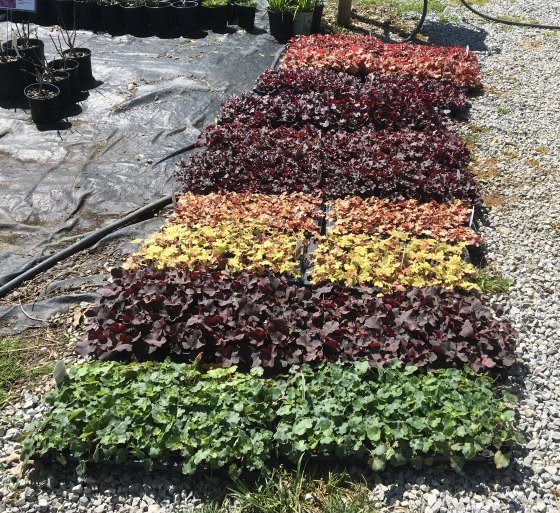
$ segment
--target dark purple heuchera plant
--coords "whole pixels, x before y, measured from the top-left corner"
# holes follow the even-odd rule
[[[312,92],[328,92],[338,99],[350,95],[355,97],[361,95],[380,96],[385,98],[408,97],[412,105],[423,104],[442,110],[458,111],[465,108],[467,104],[467,96],[465,87],[443,80],[420,79],[412,76],[382,76],[374,74],[368,75],[365,81],[355,76],[323,68],[285,68],[276,70],[267,70],[257,79],[255,92],[262,95],[276,95],[286,92],[298,94],[304,94]]]
[[[464,143],[456,136],[447,132],[431,134],[412,130],[390,131],[373,131],[365,129],[356,132],[336,131],[325,133],[311,126],[298,130],[281,127],[249,128],[237,122],[225,125],[209,127],[198,143],[205,151],[197,153],[179,164],[177,176],[186,191],[201,194],[220,191],[253,192],[276,194],[295,191],[321,195],[328,200],[347,196],[375,196],[397,200],[416,199],[422,202],[432,201],[451,202],[458,199],[474,204],[482,201],[472,173],[468,170],[469,152]]]
[[[330,286],[314,288],[291,284],[281,277],[261,276],[245,273],[235,276],[222,272],[176,270],[165,272],[149,268],[138,271],[112,270],[113,282],[101,290],[99,302],[88,314],[90,321],[86,337],[76,348],[79,354],[96,358],[129,361],[163,360],[168,357],[178,362],[192,362],[201,354],[203,362],[223,366],[238,365],[242,371],[258,365],[279,372],[295,364],[365,359],[375,366],[385,366],[395,359],[426,368],[469,365],[478,372],[509,367],[515,363],[514,350],[515,335],[510,324],[496,319],[492,310],[478,298],[434,288],[426,288],[378,296],[375,289],[345,290]]]

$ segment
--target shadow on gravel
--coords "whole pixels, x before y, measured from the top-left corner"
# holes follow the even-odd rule
[[[488,51],[489,49],[486,44],[487,31],[481,28],[469,27],[463,25],[459,26],[452,24],[447,24],[431,21],[427,21],[424,25],[421,33],[428,38],[427,44],[431,44],[449,46],[468,46],[471,51]]]

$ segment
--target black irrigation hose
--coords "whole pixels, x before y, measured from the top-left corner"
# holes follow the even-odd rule
[[[459,0],[469,11],[482,18],[493,22],[513,26],[549,30],[560,30],[560,26],[539,24],[514,21],[495,17],[485,14],[471,6],[466,0]],[[414,30],[408,37],[402,40],[402,42],[410,42],[419,34],[424,24],[427,15],[428,7],[428,0],[424,0],[421,18]]]
[[[560,30],[560,26],[529,23],[513,21],[502,19],[487,15],[479,11],[473,7],[465,0],[460,0],[463,5],[469,10],[480,17],[498,23],[514,26],[532,28],[548,30]]]
[[[140,221],[153,215],[172,203],[172,195],[169,195],[136,210],[124,217],[98,230],[91,233],[79,241],[49,257],[28,270],[18,275],[7,283],[0,287],[0,298],[4,297],[9,292],[24,282],[49,269],[60,261],[71,256],[76,253],[90,247],[100,240],[114,231],[127,225]]]

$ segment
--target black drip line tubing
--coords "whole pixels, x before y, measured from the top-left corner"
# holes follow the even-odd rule
[[[547,30],[560,30],[560,26],[554,25],[548,25],[516,21],[504,19],[488,15],[476,9],[465,0],[460,0],[464,7],[476,15],[482,18],[493,22],[507,25],[527,28],[531,28]],[[420,32],[425,22],[428,9],[428,0],[423,0],[423,8],[420,20],[414,30],[409,36],[402,40],[402,42],[409,42],[415,39],[415,38]]]

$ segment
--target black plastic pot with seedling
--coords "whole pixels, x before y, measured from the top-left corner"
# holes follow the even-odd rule
[[[243,0],[236,3],[237,19],[237,25],[241,28],[247,31],[251,31],[255,27],[256,5],[254,0]]]
[[[294,14],[294,8],[290,0],[268,0],[268,5],[267,9],[269,18],[269,29],[272,36],[278,41],[284,43],[292,37]]]
[[[149,35],[148,15],[144,0],[121,0],[121,7],[125,31],[127,33],[137,37],[143,37]]]
[[[47,66],[44,61],[40,64],[34,64],[36,81],[25,87],[24,94],[27,99],[31,113],[31,117],[34,123],[39,125],[44,124],[54,124],[61,120],[62,116],[59,102],[60,92],[59,88],[55,83],[55,79],[52,73],[52,68]]]
[[[100,31],[101,29],[114,36],[125,34],[123,16],[119,0],[98,0],[98,4],[101,17]]]
[[[148,13],[148,17],[151,30],[150,32],[161,38],[168,38],[172,36],[172,5],[166,0],[147,0],[146,7]]]
[[[188,37],[201,31],[202,23],[202,15],[199,4],[197,2],[189,0],[178,0],[172,4],[174,24],[176,28],[176,34],[184,37]]]
[[[29,23],[19,25],[15,24],[15,35],[16,33],[15,46],[12,41],[8,41],[2,44],[2,48],[4,51],[9,50],[17,50],[17,53],[25,64],[25,68],[29,73],[34,73],[34,64],[41,65],[44,60],[44,43],[38,38],[36,32],[32,38]]]
[[[14,48],[0,50],[0,99],[14,99],[22,97],[24,88],[27,84],[27,79],[25,71],[26,68],[25,63],[20,57]]]
[[[210,28],[215,32],[225,32],[227,29],[227,18],[228,0],[203,0],[201,5],[206,11]]]

